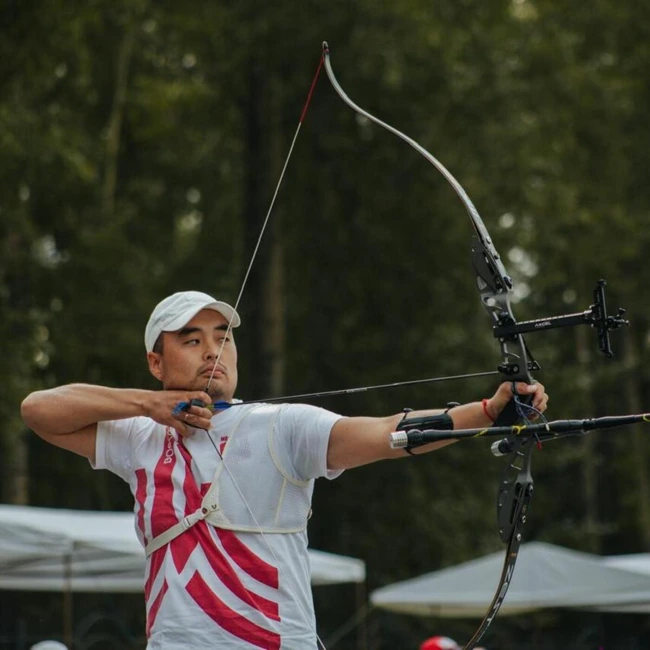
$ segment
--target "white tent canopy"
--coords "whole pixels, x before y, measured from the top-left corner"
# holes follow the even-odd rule
[[[47,591],[114,592],[138,592],[143,590],[145,561],[144,552],[135,534],[133,512],[101,512],[0,505],[0,589]],[[338,583],[363,583],[365,579],[365,564],[362,560],[309,549],[312,586]]]
[[[650,575],[644,575],[607,565],[603,558],[539,542],[532,542],[521,546],[512,581],[500,611],[500,615],[511,615],[548,607],[592,608],[637,606],[650,603]],[[371,593],[370,598],[374,606],[396,612],[427,616],[454,617],[483,617],[493,597],[503,565],[503,553],[499,552],[472,561],[379,589]]]
[[[650,553],[640,553],[638,554],[633,554],[610,556],[604,558],[605,565],[650,576]],[[650,613],[650,602],[642,603],[638,603],[601,607],[598,608],[599,611],[623,613],[631,613],[646,614]]]
[[[630,571],[641,574],[650,575],[650,553],[641,553],[637,554],[632,554],[609,556],[604,558],[605,565]]]

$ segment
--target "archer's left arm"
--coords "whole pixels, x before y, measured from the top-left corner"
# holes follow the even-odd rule
[[[394,432],[404,417],[403,412],[383,418],[365,417],[343,418],[337,421],[331,431],[328,449],[328,469],[348,469],[381,460],[409,456],[404,449],[390,449],[390,434]],[[511,382],[503,382],[493,396],[485,402],[473,402],[458,406],[449,411],[449,416],[453,419],[453,429],[488,427],[506,405],[513,397]],[[519,395],[533,395],[532,406],[541,412],[546,410],[548,397],[542,384],[529,385],[517,382],[516,387]],[[455,440],[447,440],[418,447],[413,453],[417,454],[426,453],[451,444]],[[442,409],[411,411],[405,418],[432,416],[444,413]]]

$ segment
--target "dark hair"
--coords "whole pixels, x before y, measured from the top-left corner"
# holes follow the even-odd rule
[[[163,354],[163,339],[162,332],[157,339],[153,347],[152,351],[159,354]]]

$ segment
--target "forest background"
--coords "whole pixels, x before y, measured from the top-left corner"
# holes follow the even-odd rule
[[[530,335],[528,342],[543,369],[538,375],[551,395],[550,417],[584,417],[648,410],[650,341],[649,289],[642,280],[650,236],[650,132],[647,115],[650,97],[650,4],[609,0],[457,0],[453,2],[364,0],[176,3],[141,0],[5,0],[0,7],[0,353],[4,371],[0,397],[2,502],[83,509],[129,510],[133,503],[122,481],[40,441],[20,421],[19,402],[32,390],[72,382],[157,388],[145,365],[142,331],[153,305],[171,291],[193,288],[235,302],[326,39],[340,83],[358,104],[416,139],[452,170],[476,205],[518,286],[517,318],[535,318],[587,309],[598,278],[608,278],[609,307],[625,306],[632,325],[613,336],[615,359],[601,357],[594,333],[582,327]],[[448,183],[411,148],[346,108],[323,75],[316,90],[240,305],[240,398],[250,399],[494,369],[500,358],[487,316],[479,303],[469,262],[470,221]],[[504,462],[491,457],[488,443],[465,442],[426,457],[364,467],[316,487],[309,541],[314,548],[362,558],[367,562],[368,590],[499,550],[494,501]],[[524,537],[602,554],[650,551],[650,470],[648,430],[638,428],[595,434],[550,445],[534,457],[535,498]],[[485,641],[490,650],[649,648],[650,626],[643,617],[551,612],[495,621]],[[359,647],[358,618],[371,649],[408,649],[435,632],[468,639],[476,621],[427,620],[370,611],[364,618],[347,586],[315,593],[321,636],[343,650]],[[401,388],[320,400],[317,404],[347,414],[380,415],[490,396],[495,380],[476,380]],[[3,648],[15,647],[20,629],[35,637],[60,633],[60,596],[2,593]],[[105,595],[76,599],[78,617],[102,611],[141,647],[143,621],[141,598]],[[336,632],[350,618],[349,634]]]

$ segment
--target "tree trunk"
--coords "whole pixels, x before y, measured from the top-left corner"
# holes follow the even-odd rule
[[[118,164],[122,124],[127,95],[129,66],[131,61],[135,36],[135,23],[128,25],[118,51],[112,107],[107,130],[105,158],[105,166],[101,202],[102,211],[105,216],[109,216],[113,214],[114,209],[118,170]]]
[[[28,439],[29,435],[20,417],[9,417],[6,421],[3,464],[4,468],[2,485],[3,491],[2,498],[3,502],[16,505],[29,505],[29,470],[28,466],[29,458]]]
[[[640,530],[640,538],[646,551],[650,551],[650,479],[648,475],[648,457],[645,432],[641,430],[641,425],[634,425],[632,433],[632,454],[633,470],[636,477],[636,488],[635,493],[638,506],[638,523]],[[624,339],[624,350],[627,375],[625,395],[628,412],[633,413],[640,413],[645,411],[641,402],[639,381],[637,369],[638,365],[637,361],[638,355],[632,330]]]
[[[256,255],[243,296],[241,310],[246,320],[246,340],[238,346],[246,352],[240,358],[247,398],[260,399],[281,394],[284,388],[285,348],[284,252],[281,221],[281,210],[276,207],[268,214],[276,183],[280,177],[285,155],[281,119],[281,84],[255,59],[250,64],[248,95],[245,102],[245,188],[244,209],[246,264],[257,248]]]
[[[582,469],[582,477],[584,501],[584,525],[586,536],[586,544],[590,552],[598,554],[601,550],[601,527],[599,522],[598,505],[598,473],[599,459],[597,451],[597,435],[586,435],[582,441],[582,452],[583,456]],[[581,379],[580,406],[584,413],[593,413],[594,405],[592,387],[591,350],[588,339],[591,332],[586,328],[575,328],[578,365],[578,375]]]
[[[269,231],[270,252],[267,272],[265,276],[265,301],[264,318],[265,324],[262,343],[264,356],[268,361],[269,375],[268,380],[269,396],[279,396],[284,390],[285,366],[285,330],[284,255],[281,222],[282,210],[276,207],[270,218]],[[272,182],[280,178],[284,158],[283,145],[284,141],[281,126],[281,83],[276,79],[270,86],[270,135],[271,141],[269,175]]]
[[[263,208],[266,184],[265,137],[268,133],[265,123],[268,103],[268,94],[265,77],[260,63],[254,58],[249,64],[248,86],[243,108],[245,121],[244,148],[244,191],[243,220],[245,225],[244,246],[246,267],[251,264],[240,307],[247,336],[239,342],[241,375],[246,389],[245,399],[261,399],[270,391],[269,380],[270,373],[268,360],[265,354],[266,321],[265,280],[269,264],[269,244],[266,238],[259,240],[264,221]],[[243,279],[248,270],[244,269]]]

